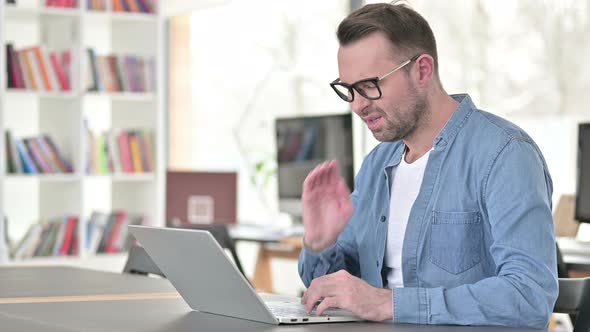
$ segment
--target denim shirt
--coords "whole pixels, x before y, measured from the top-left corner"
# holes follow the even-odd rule
[[[393,288],[394,322],[429,324],[500,325],[545,328],[558,294],[555,240],[551,209],[552,183],[545,161],[538,147],[524,131],[506,120],[477,109],[468,95],[453,95],[460,104],[433,143],[420,191],[410,213],[402,249],[402,265],[404,288]],[[314,278],[344,269],[375,287],[387,287],[383,267],[388,223],[392,169],[399,164],[405,147],[403,141],[381,143],[367,155],[355,180],[355,189],[351,196],[355,212],[335,244],[318,254],[304,247],[299,260],[299,275],[308,287]]]

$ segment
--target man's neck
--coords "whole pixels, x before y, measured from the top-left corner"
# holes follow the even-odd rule
[[[411,136],[404,139],[407,149],[405,159],[407,163],[411,163],[417,160],[432,149],[434,141],[446,124],[458,106],[460,104],[443,91],[428,99],[428,103],[430,108],[430,115]]]

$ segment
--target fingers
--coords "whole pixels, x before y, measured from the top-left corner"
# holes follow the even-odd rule
[[[303,186],[304,192],[309,192],[316,188],[333,183],[338,183],[336,182],[340,177],[336,160],[331,160],[322,163],[317,166],[309,173],[304,182]]]
[[[316,315],[319,316],[323,314],[327,309],[334,308],[341,308],[339,305],[339,297],[328,297],[323,299],[321,303],[317,306],[316,311]]]
[[[305,305],[308,312],[311,312],[317,303],[319,301],[323,299],[336,296],[340,291],[343,275],[342,270],[337,272],[320,277],[313,280],[308,289],[304,294],[300,302]]]

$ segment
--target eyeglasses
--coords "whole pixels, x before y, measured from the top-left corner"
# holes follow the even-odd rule
[[[371,100],[376,100],[382,97],[382,90],[380,89],[379,82],[417,59],[422,54],[419,54],[404,62],[389,72],[379,77],[374,77],[360,80],[351,84],[340,82],[340,77],[330,83],[330,85],[341,99],[347,102],[352,102],[354,99],[354,91],[356,91],[365,98]]]

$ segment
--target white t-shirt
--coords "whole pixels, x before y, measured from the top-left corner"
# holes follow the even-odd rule
[[[411,209],[416,199],[420,189],[425,169],[430,153],[430,151],[409,165],[405,160],[405,152],[402,158],[400,164],[392,170],[392,185],[390,199],[390,208],[385,257],[385,265],[389,268],[387,278],[389,288],[399,287],[403,287],[402,260],[402,251],[406,228],[408,221]]]

